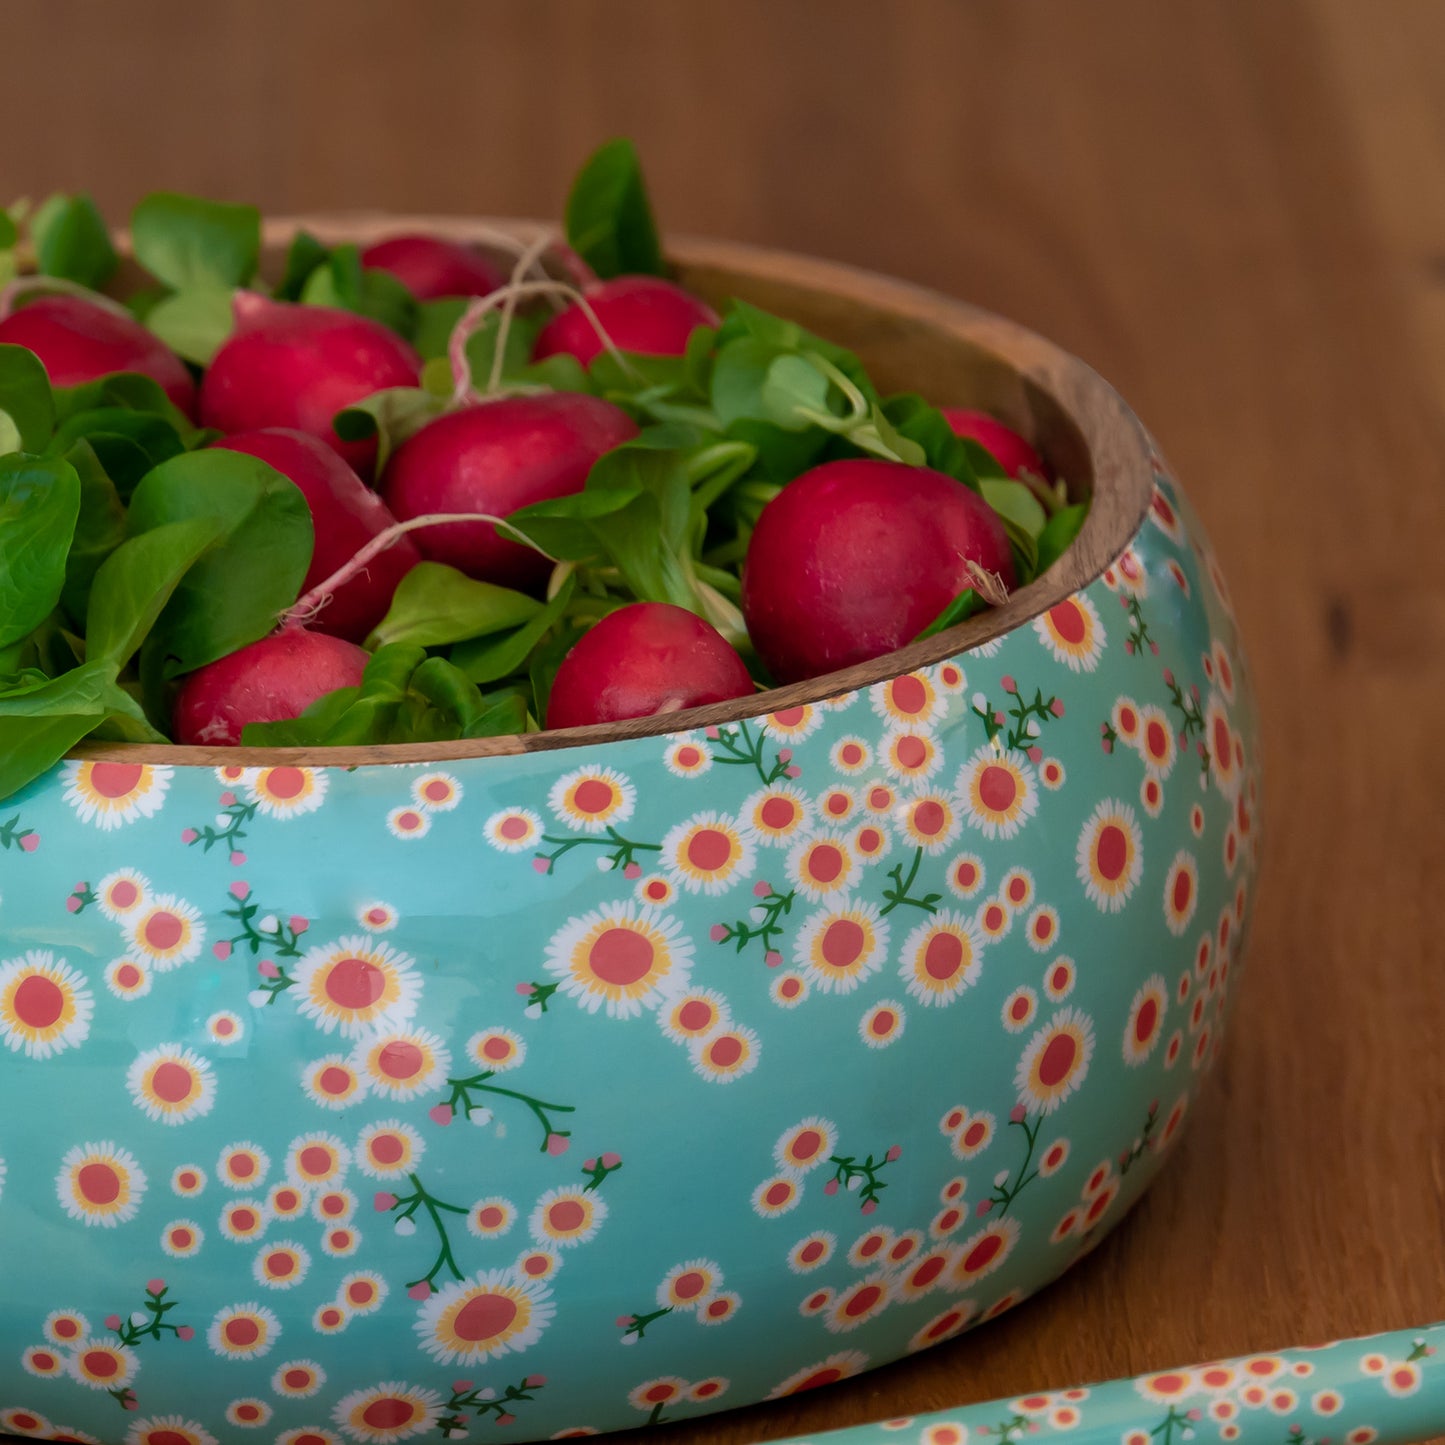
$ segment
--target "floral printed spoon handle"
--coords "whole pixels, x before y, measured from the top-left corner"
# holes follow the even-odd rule
[[[1405,1445],[1445,1434],[1445,1368],[1433,1342],[1445,1329],[1441,1323],[1419,1330],[1406,1330],[1180,1368],[1089,1386],[1040,1393],[842,1429],[823,1437],[832,1445],[964,1445],[970,1440],[1019,1445],[1027,1437],[1068,1436],[1069,1445],[1173,1445],[1222,1441],[1242,1445]],[[800,1437],[780,1445],[807,1445]]]

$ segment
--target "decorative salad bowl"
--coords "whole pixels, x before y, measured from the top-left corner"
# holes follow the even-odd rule
[[[792,257],[695,242],[676,251],[684,281],[705,296],[749,298],[859,352],[879,382],[994,411],[1033,438],[1091,513],[1061,564],[994,611],[877,662],[735,703],[626,724],[471,743],[306,752],[107,745],[81,750],[0,808],[0,1427],[42,1438],[181,1445],[252,1438],[298,1445],[440,1436],[539,1439],[680,1419],[830,1383],[958,1335],[1049,1283],[1115,1225],[1164,1162],[1218,1049],[1237,980],[1257,855],[1255,719],[1226,592],[1203,534],[1138,421],[1092,371],[1008,322],[899,283]]]

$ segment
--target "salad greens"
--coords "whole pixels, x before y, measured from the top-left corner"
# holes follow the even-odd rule
[[[669,602],[704,615],[740,650],[764,685],[738,610],[740,567],[761,508],[796,475],[821,461],[865,455],[932,467],[981,492],[1004,520],[1022,582],[1052,565],[1077,534],[1086,510],[1012,480],[980,445],[956,437],[938,408],[917,394],[882,395],[855,354],[742,300],[729,303],[717,328],[698,327],[682,357],[602,354],[587,368],[568,355],[531,362],[546,303],[488,315],[465,339],[469,376],[453,377],[447,347],[468,303],[416,300],[396,277],[364,266],[355,245],[329,246],[300,231],[272,287],[258,279],[262,221],[256,208],[161,192],[142,199],[130,218],[133,257],[154,281],[124,304],[193,368],[203,368],[230,333],[237,288],[268,289],[280,299],[352,310],[392,328],[417,346],[427,364],[420,387],[380,392],[336,417],[337,434],[352,441],[378,435],[385,454],[453,404],[453,393],[589,392],[625,409],[641,431],[595,464],[581,492],[524,508],[509,519],[513,531],[554,563],[546,597],[533,597],[424,561],[404,579],[366,645],[373,656],[360,685],[328,694],[299,719],[248,727],[245,743],[327,745],[453,739],[536,729],[558,661],[590,623],[633,600]],[[260,460],[220,449],[147,378],[119,373],[68,389],[52,387],[36,355],[21,347],[0,344],[0,798],[27,784],[84,737],[164,742],[176,679],[269,633],[297,598],[313,554],[312,519],[298,487]],[[564,210],[570,261],[602,276],[668,272],[636,154],[629,140],[604,145],[579,173]],[[19,275],[18,289],[105,287],[118,265],[106,224],[82,194],[0,211],[0,282]],[[984,604],[968,589],[922,635],[949,628]]]

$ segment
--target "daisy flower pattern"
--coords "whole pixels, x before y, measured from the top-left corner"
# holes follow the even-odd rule
[[[665,835],[662,844],[662,860],[672,879],[683,889],[695,893],[719,894],[753,872],[753,847],[732,820],[712,810],[678,824]]]
[[[172,895],[157,895],[142,902],[127,918],[125,938],[131,955],[145,962],[158,971],[166,971],[197,959],[205,939],[205,927],[197,907]]]
[[[10,1049],[36,1059],[45,1059],[81,1044],[87,1038],[94,1009],[94,996],[81,973],[46,950],[34,950],[0,965],[0,1040]]]
[[[126,1086],[135,1105],[149,1118],[168,1125],[178,1125],[210,1112],[215,1100],[215,1076],[211,1063],[191,1049],[172,1043],[144,1051],[133,1062],[126,1074]]]
[[[280,1321],[273,1311],[256,1303],[247,1302],[226,1307],[216,1313],[207,1329],[206,1340],[212,1351],[219,1356],[235,1359],[251,1359],[263,1357],[271,1351],[281,1333]]]
[[[1029,1039],[1014,1076],[1019,1099],[1028,1108],[1051,1114],[1084,1083],[1094,1049],[1094,1032],[1091,1020],[1077,1008],[1065,1008],[1056,1014]]]
[[[134,869],[123,868],[112,872],[101,879],[95,889],[97,906],[104,917],[113,922],[119,922],[135,910],[145,899],[151,887],[146,877]]]
[[[69,1217],[83,1224],[111,1228],[129,1221],[136,1214],[146,1190],[146,1177],[134,1155],[110,1142],[72,1145],[64,1154],[56,1183],[56,1191],[61,1207]]]
[[[166,766],[105,761],[73,761],[65,764],[62,775],[63,797],[82,821],[107,832],[139,819],[153,817],[161,808],[172,779],[173,769]]]
[[[1076,851],[1077,874],[1087,897],[1103,911],[1116,912],[1123,908],[1139,881],[1143,871],[1142,836],[1133,808],[1116,800],[1104,800],[1098,804],[1081,831]]]
[[[349,936],[333,944],[311,948],[298,963],[293,974],[297,1011],[327,1033],[338,1032],[344,1037],[357,1037],[374,1028],[405,1023],[414,1013],[421,986],[411,958],[383,942],[364,936]]]
[[[720,1407],[823,1387],[958,1334],[1039,1290],[1123,1219],[1178,1142],[1223,1041],[1242,981],[1265,814],[1248,667],[1213,581],[1210,554],[1166,479],[1136,497],[1133,555],[1089,553],[1103,578],[1041,600],[990,642],[857,688],[835,679],[738,702],[731,720],[678,730],[675,718],[497,753],[493,742],[352,760],[273,750],[215,766],[109,743],[60,761],[0,811],[0,1207],[7,1225],[0,1351],[15,1380],[0,1432],[121,1445],[335,1445],[489,1435],[542,1440],[692,1420]],[[1358,1347],[1342,1385],[1319,1352],[1199,1366],[1179,1410],[1234,1429],[1262,1421],[1344,1441],[1349,1431],[1321,1424],[1333,1390],[1384,1436],[1393,1383],[1427,1397],[1434,1361],[1393,1337]],[[904,1445],[974,1445],[1012,1418],[1082,1439],[1100,1415],[1108,1385],[888,1425]]]
[[[526,851],[533,847],[543,832],[541,819],[536,812],[523,808],[513,808],[492,814],[486,822],[483,829],[484,836],[493,847],[505,853],[518,853]]]
[[[261,815],[276,818],[295,817],[313,812],[321,807],[326,797],[328,778],[327,770],[291,765],[255,769],[248,778],[243,788]]]
[[[564,775],[550,788],[548,805],[563,823],[586,834],[600,834],[608,827],[624,823],[632,814],[636,800],[636,790],[632,782],[614,769],[584,767]]]
[[[462,1281],[450,1283],[430,1296],[418,1314],[415,1327],[422,1349],[440,1364],[473,1364],[528,1348],[540,1338],[556,1314],[550,1289],[511,1270],[487,1270]]]
[[[1097,608],[1086,593],[1076,593],[1039,616],[1033,624],[1035,632],[1049,654],[1073,672],[1093,672],[1098,666],[1104,644],[1104,632]]]
[[[387,1382],[348,1393],[339,1400],[332,1413],[332,1420],[351,1440],[388,1445],[431,1431],[438,1419],[444,1398],[440,1392],[395,1382]]]
[[[545,968],[559,983],[560,990],[588,1012],[604,1010],[610,1017],[632,1017],[686,988],[692,961],[692,945],[678,920],[644,905],[624,904],[596,910],[568,922],[547,945]]]
[[[890,928],[877,906],[867,902],[851,902],[813,912],[799,929],[794,948],[794,963],[808,981],[825,992],[850,993],[880,969],[887,953]]]
[[[1032,767],[1023,756],[986,746],[978,750],[960,771],[955,785],[964,819],[988,838],[1013,838],[1038,809],[1038,792]]]

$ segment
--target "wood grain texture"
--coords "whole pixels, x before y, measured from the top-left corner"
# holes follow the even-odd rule
[[[1442,1211],[1445,990],[1440,989],[1445,582],[1430,545],[1445,529],[1440,360],[1425,312],[1445,231],[1438,160],[1445,7],[1428,0],[1184,4],[1184,0],[889,0],[735,0],[724,6],[541,0],[317,0],[200,7],[183,0],[133,0],[122,10],[74,0],[8,0],[0,193],[88,186],[118,219],[140,191],[163,184],[255,199],[271,210],[355,207],[555,215],[572,166],[597,139],[626,130],[640,142],[667,227],[838,257],[966,298],[1045,333],[1101,370],[1150,424],[1209,525],[1244,624],[1265,724],[1267,844],[1247,977],[1233,1040],[1176,1159],[1130,1220],[1069,1276],[1014,1312],[950,1345],[828,1391],[674,1429],[673,1439],[729,1445],[1214,1356],[1445,1317]]]

